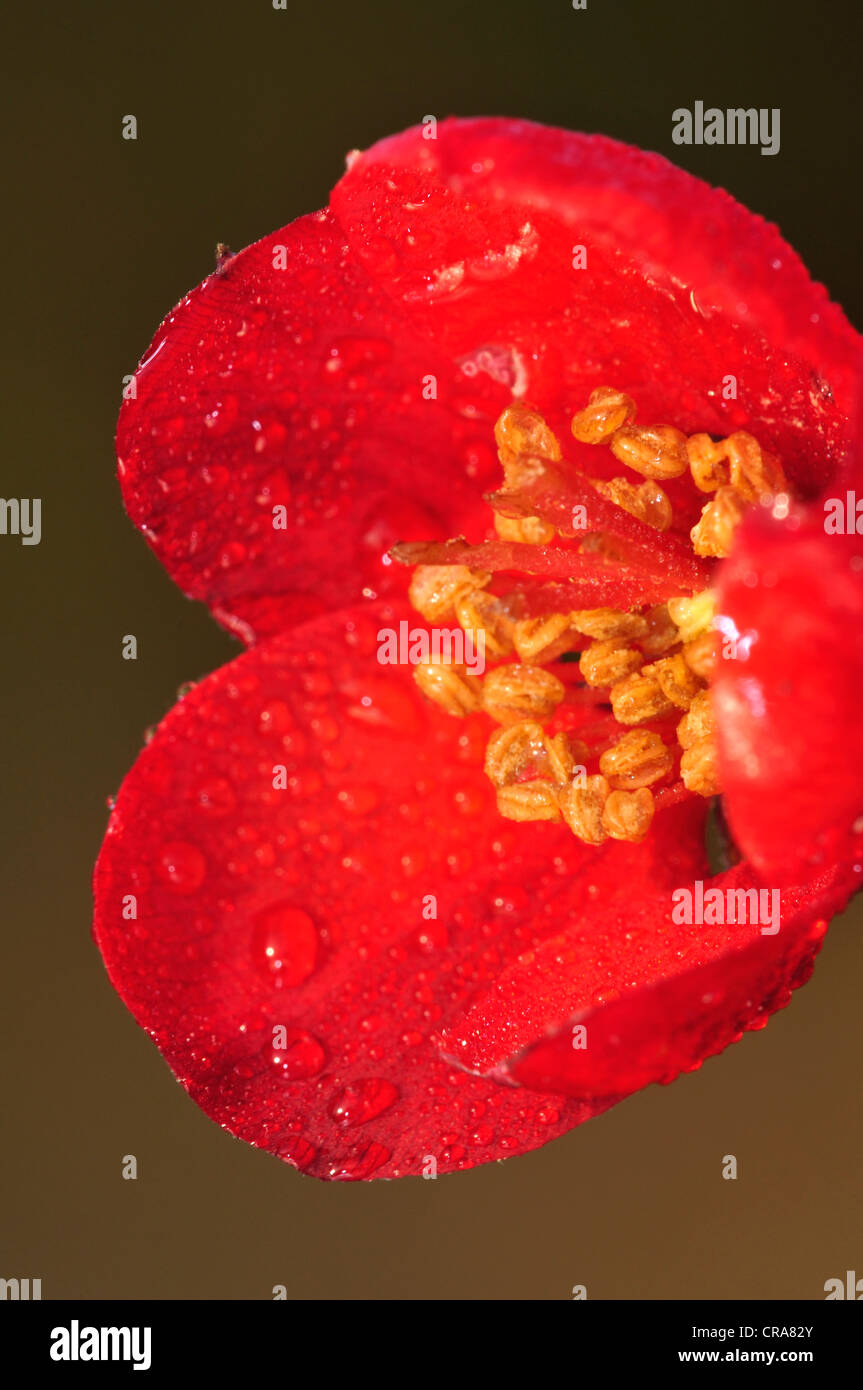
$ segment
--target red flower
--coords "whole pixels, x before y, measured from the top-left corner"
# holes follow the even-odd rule
[[[127,508],[177,582],[249,643],[251,650],[194,688],[168,715],[122,785],[96,871],[96,937],[114,985],[197,1103],[228,1130],[317,1176],[350,1179],[448,1171],[534,1148],[653,1080],[669,1081],[766,1019],[809,974],[828,919],[858,886],[863,728],[856,709],[863,671],[863,555],[856,537],[826,536],[820,497],[853,489],[858,467],[850,446],[860,370],[859,339],[772,227],[660,158],[607,141],[505,120],[469,120],[397,136],[352,159],[327,211],[304,218],[223,262],[166,320],[138,372],[118,428],[120,471]],[[643,842],[581,843],[562,822],[502,819],[483,768],[488,716],[451,720],[420,698],[409,667],[378,664],[378,630],[418,619],[403,602],[409,573],[386,554],[395,542],[459,535],[479,545],[416,553],[442,563],[479,556],[486,571],[521,572],[527,603],[566,587],[570,607],[632,609],[718,583],[720,625],[741,647],[714,682],[726,817],[745,860],[711,880],[703,841],[706,803],[676,782],[657,797],[657,818]],[[686,540],[694,498],[675,482],[667,490],[679,520],[660,533],[598,495],[582,478],[588,445],[570,444],[553,484],[523,495],[548,522],[584,502],[590,528],[613,536],[617,562],[566,541],[532,547],[485,536],[490,515],[481,493],[500,484],[492,427],[514,395],[530,399],[560,439],[590,391],[609,382],[637,399],[640,417],[722,437],[744,429],[780,460],[798,498],[751,509],[724,564],[694,558]],[[709,879],[708,887],[781,890],[781,930],[765,935],[757,924],[689,926],[672,922],[673,891]],[[566,711],[576,732],[607,727],[610,715],[570,680]],[[582,1021],[590,1044],[574,1045]]]

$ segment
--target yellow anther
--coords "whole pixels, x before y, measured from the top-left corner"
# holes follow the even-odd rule
[[[486,751],[484,767],[486,774],[496,787],[508,785],[519,780],[525,772],[531,771],[536,775],[548,775],[556,785],[564,785],[572,776],[576,757],[586,757],[586,747],[562,731],[550,739],[538,722],[525,720],[496,730],[490,739]]]
[[[736,431],[725,440],[728,458],[730,483],[746,501],[758,501],[762,496],[786,491],[788,486],[782,467],[777,458],[762,448],[754,437],[745,431]]]
[[[704,739],[693,744],[682,754],[680,767],[682,780],[687,789],[705,797],[717,796],[721,790],[719,778],[717,746],[714,739]]]
[[[729,485],[734,488],[743,500],[751,503],[759,500],[761,496],[786,491],[788,486],[784,472],[778,459],[760,446],[757,440],[746,431],[737,431],[716,443],[706,434],[693,435],[687,442],[687,453],[693,479],[701,491],[712,492]]]
[[[511,638],[512,622],[501,601],[493,595],[479,589],[464,594],[455,602],[455,616],[462,629],[474,635],[474,648],[477,648],[476,633],[484,632],[484,651],[486,656],[494,660],[510,655],[514,651]]]
[[[715,674],[718,657],[719,645],[719,638],[717,633],[713,631],[706,631],[692,641],[684,645],[682,654],[687,664],[694,673],[703,680],[710,681]]]
[[[702,689],[701,682],[687,664],[682,654],[678,653],[664,658],[644,668],[642,674],[653,676],[658,683],[663,693],[672,704],[679,708],[688,709],[693,699]]]
[[[709,691],[705,690],[695,696],[687,712],[677,725],[677,734],[680,745],[685,749],[689,749],[701,741],[712,738],[716,730],[716,722]]]
[[[503,540],[534,545],[545,545],[554,538],[556,531],[554,526],[538,517],[526,517],[510,518],[495,511],[494,518],[495,530],[499,538]]]
[[[496,787],[505,786],[517,780],[527,768],[535,764],[543,752],[544,744],[544,732],[541,725],[534,721],[524,720],[496,730],[492,735],[486,748],[484,772]]]
[[[610,442],[611,450],[618,460],[648,478],[661,480],[680,476],[689,467],[686,451],[686,436],[672,426],[658,425],[654,426],[625,426],[616,432]]]
[[[560,820],[561,815],[554,787],[548,781],[533,781],[504,786],[497,790],[497,807],[502,816],[515,821]]]
[[[602,826],[610,837],[614,839],[634,843],[642,841],[647,835],[653,819],[655,808],[653,796],[647,787],[633,791],[615,790],[609,796],[602,811]]]
[[[738,492],[732,486],[721,486],[702,510],[701,520],[692,528],[690,534],[694,550],[700,556],[727,557],[731,551],[735,531],[745,513],[746,507]]]
[[[660,656],[679,641],[678,629],[670,617],[666,605],[661,604],[650,607],[644,615],[647,628],[646,635],[638,639],[638,644],[647,657]]]
[[[468,673],[464,667],[441,663],[429,662],[418,664],[414,671],[414,679],[422,693],[450,714],[461,717],[476,711],[481,707],[482,685],[478,679]]]
[[[566,614],[551,614],[545,617],[518,620],[513,624],[512,637],[516,652],[522,661],[529,664],[541,665],[557,659],[562,653],[575,647],[570,616]]]
[[[577,630],[585,635],[598,640],[605,640],[621,638],[638,640],[648,633],[648,625],[641,613],[625,612],[610,608],[599,608],[589,610],[578,610],[570,613],[570,621]]]
[[[620,477],[609,480],[591,479],[592,484],[600,495],[655,529],[661,531],[667,530],[673,521],[673,512],[670,500],[660,485],[650,478],[637,485],[624,478]]]
[[[551,739],[546,734],[544,747],[545,757],[544,770],[547,770],[553,781],[560,786],[567,784],[573,776],[576,760],[583,761],[587,756],[587,748],[585,744],[565,732],[560,732]]]
[[[673,767],[674,756],[658,734],[645,730],[634,729],[625,734],[616,744],[601,755],[599,763],[600,770],[614,789],[631,790],[649,786],[667,775]]]
[[[714,492],[729,481],[727,463],[726,441],[714,442],[707,433],[697,433],[687,440],[687,456],[692,477],[699,490],[706,492]]]
[[[587,406],[575,415],[571,423],[572,433],[580,443],[597,444],[607,442],[617,429],[634,421],[636,414],[636,407],[632,399],[614,388],[601,387],[591,392]]]
[[[565,687],[557,677],[540,667],[509,664],[493,669],[485,678],[482,695],[483,707],[500,724],[510,724],[526,718],[541,720],[549,717],[565,695]]]
[[[428,622],[437,623],[455,617],[455,603],[465,595],[490,583],[491,575],[485,572],[473,571],[462,565],[448,565],[436,566],[418,565],[412,574],[408,595],[411,604]]]
[[[592,642],[582,654],[579,661],[579,669],[586,683],[593,687],[612,686],[639,670],[643,663],[643,655],[635,649],[628,646],[624,638],[605,641]]]
[[[615,717],[620,724],[637,725],[672,714],[676,708],[664,693],[655,677],[638,672],[612,686],[609,697]]]
[[[558,803],[566,823],[577,837],[588,844],[599,845],[607,839],[607,832],[602,823],[603,810],[611,789],[606,779],[600,775],[592,775],[571,783],[558,792]]]
[[[678,628],[680,640],[685,643],[691,641],[712,626],[715,613],[715,596],[712,590],[707,589],[691,597],[684,596],[668,600],[667,608],[670,617]]]
[[[522,457],[530,457],[539,461],[546,460],[557,462],[561,460],[561,450],[559,442],[540,414],[527,404],[515,402],[505,409],[496,422],[494,432],[501,462],[506,466],[507,462]]]

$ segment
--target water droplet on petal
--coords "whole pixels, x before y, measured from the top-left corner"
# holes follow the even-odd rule
[[[157,871],[163,882],[180,893],[192,893],[198,889],[206,877],[206,859],[198,848],[186,842],[178,841],[165,844],[160,848],[157,858]]]
[[[283,904],[267,908],[257,916],[252,935],[252,951],[255,962],[273,981],[278,987],[295,987],[308,978],[315,968],[319,938],[313,920],[305,911],[290,904]]]
[[[340,1160],[334,1160],[328,1171],[328,1175],[332,1180],[355,1181],[366,1179],[391,1158],[391,1152],[386,1147],[375,1142],[369,1145],[363,1150],[355,1151]]]
[[[380,1078],[367,1078],[352,1082],[337,1093],[333,1098],[328,1108],[329,1114],[337,1123],[346,1127],[362,1124],[378,1116],[391,1106],[399,1095],[398,1089],[390,1081]]]
[[[306,1030],[295,1028],[286,1028],[285,1047],[274,1050],[272,1057],[273,1063],[288,1081],[302,1080],[316,1075],[322,1070],[326,1060],[325,1050],[316,1037]]]
[[[317,1149],[301,1135],[292,1135],[277,1150],[279,1156],[289,1162],[300,1171],[307,1169],[317,1156]]]
[[[227,779],[220,777],[211,777],[203,780],[197,785],[193,794],[195,801],[200,808],[212,815],[226,815],[236,807],[236,796],[232,785]]]

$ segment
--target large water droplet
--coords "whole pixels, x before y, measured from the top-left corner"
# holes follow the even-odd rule
[[[388,1080],[380,1078],[365,1078],[351,1083],[340,1090],[333,1098],[328,1108],[329,1114],[337,1123],[346,1127],[362,1124],[378,1116],[391,1106],[399,1095],[398,1089]]]
[[[317,956],[318,938],[314,922],[306,912],[290,904],[281,904],[266,909],[257,916],[252,935],[252,948],[254,960],[263,971],[270,975],[277,987],[294,987],[302,983],[314,970]]]

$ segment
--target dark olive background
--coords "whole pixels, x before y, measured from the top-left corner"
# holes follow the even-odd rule
[[[325,202],[348,151],[432,114],[509,114],[612,135],[668,154],[779,224],[814,272],[863,328],[863,285],[858,275],[861,21],[853,5],[594,1],[577,13],[567,0],[404,3],[219,3],[114,2],[25,7],[6,21],[2,181],[9,198],[2,227],[6,393],[2,494],[43,497],[43,542],[34,548],[0,536],[6,674],[1,685],[7,886],[3,890],[2,1276],[42,1277],[44,1297],[268,1298],[278,1282],[295,1298],[566,1299],[577,1282],[594,1298],[823,1297],[824,1279],[863,1267],[859,997],[863,958],[855,908],[834,924],[812,982],[771,1025],[668,1089],[652,1088],[538,1153],[440,1180],[344,1185],[319,1184],[220,1132],[187,1098],[110,988],[89,934],[90,872],[106,822],[106,803],[180,685],[226,663],[239,649],[200,606],[185,601],[125,518],[113,470],[112,438],[123,374],[133,371],[162,315],[211,268],[217,240],[237,248]],[[772,159],[752,148],[672,146],[671,110],[694,103],[782,108],[781,153]],[[121,660],[121,634],[138,634],[139,661]],[[121,1180],[121,1157],[138,1156],[139,1181]],[[139,118],[137,143],[120,138],[125,113]],[[721,1158],[736,1154],[739,1181],[722,1181]]]

